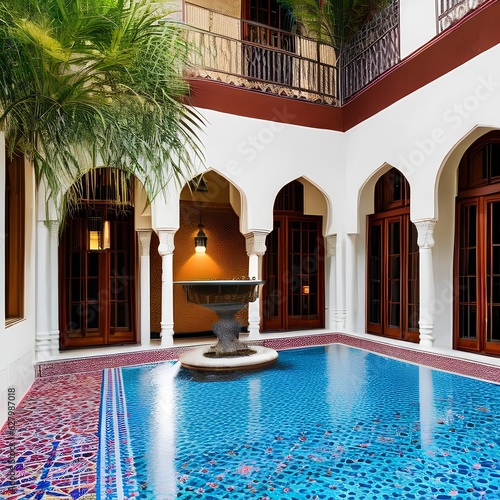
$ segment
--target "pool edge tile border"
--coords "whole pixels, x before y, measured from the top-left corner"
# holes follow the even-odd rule
[[[443,354],[420,350],[410,347],[391,345],[374,340],[357,337],[341,333],[327,333],[313,335],[251,340],[247,342],[251,345],[259,345],[272,348],[277,351],[298,348],[329,345],[338,343],[395,358],[400,360],[491,382],[500,383],[500,367],[472,360],[460,359]],[[81,373],[119,367],[153,363],[178,359],[180,355],[195,347],[169,347],[135,352],[95,356],[77,359],[43,362],[35,364],[35,377],[39,378],[76,373]]]
[[[99,441],[97,467],[98,475],[95,489],[99,499],[106,500],[114,500],[139,496],[128,422],[128,414],[121,370],[120,368],[104,369],[102,384],[102,394],[99,427]]]

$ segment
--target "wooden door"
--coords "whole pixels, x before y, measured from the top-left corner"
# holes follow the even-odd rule
[[[299,216],[275,215],[274,228],[266,243],[267,248],[264,263],[264,278],[267,282],[263,288],[263,330],[286,330],[324,328],[324,253],[322,233],[322,218],[314,216]]]
[[[60,346],[66,348],[136,342],[135,313],[134,233],[133,220],[133,212],[131,208],[128,214],[108,215],[110,247],[106,249],[93,250],[89,237],[92,220],[83,213],[69,219],[65,228],[60,249],[60,305]]]
[[[495,195],[474,197],[457,201],[457,217],[455,263],[455,288],[458,292],[454,307],[455,345],[457,349],[494,354],[500,354],[500,193]]]
[[[392,212],[372,215],[368,218],[367,277],[367,332],[389,337],[418,342],[419,286],[417,233],[416,228],[409,219],[409,215],[406,209]]]
[[[485,251],[486,291],[485,295],[486,301],[486,327],[485,344],[484,348],[485,352],[492,354],[500,354],[500,195],[485,198],[486,222],[485,235]]]

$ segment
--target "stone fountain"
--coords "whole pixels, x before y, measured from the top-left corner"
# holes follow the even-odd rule
[[[272,349],[254,345],[250,346],[238,339],[242,324],[235,318],[235,314],[242,309],[250,302],[254,302],[259,297],[259,286],[266,282],[253,279],[240,279],[238,280],[207,280],[177,281],[173,283],[183,286],[188,301],[209,309],[217,313],[219,319],[211,326],[218,340],[217,344],[191,350],[181,355],[180,359],[182,366],[192,369],[208,371],[216,371],[245,369],[262,367],[272,363],[277,359],[278,353]]]

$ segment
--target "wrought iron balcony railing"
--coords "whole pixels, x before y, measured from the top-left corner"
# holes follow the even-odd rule
[[[436,0],[437,18],[437,29],[439,34],[457,22],[470,12],[489,0]]]
[[[391,67],[400,62],[400,52],[399,1],[395,0],[383,10],[378,13],[373,19],[362,27],[343,49],[339,58],[341,69],[341,80],[342,104]]]
[[[189,26],[188,37],[194,48],[190,58],[191,65],[188,76],[209,79],[249,89],[259,90],[267,93],[332,105],[338,105],[338,72],[334,48],[318,41],[267,26],[229,16],[189,3],[185,3],[184,22]]]
[[[184,3],[184,21],[188,26],[188,37],[195,48],[190,57],[191,66],[188,73],[190,77],[209,79],[240,87],[286,97],[292,97],[334,106],[343,104],[383,73],[400,62],[399,0],[392,0],[387,8],[380,12],[368,23],[339,51],[329,45],[292,33],[227,15],[190,3]],[[438,34],[447,29],[479,6],[492,0],[436,0],[436,17]]]

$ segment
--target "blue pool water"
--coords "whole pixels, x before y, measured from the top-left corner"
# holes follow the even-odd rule
[[[500,499],[500,386],[409,364],[337,344],[331,346],[282,351],[274,366],[261,371],[228,374],[198,375],[170,363],[122,368],[129,439],[122,439],[134,457],[127,462],[131,467],[124,479],[134,486],[136,498],[163,500],[178,498],[229,499],[451,499]]]

